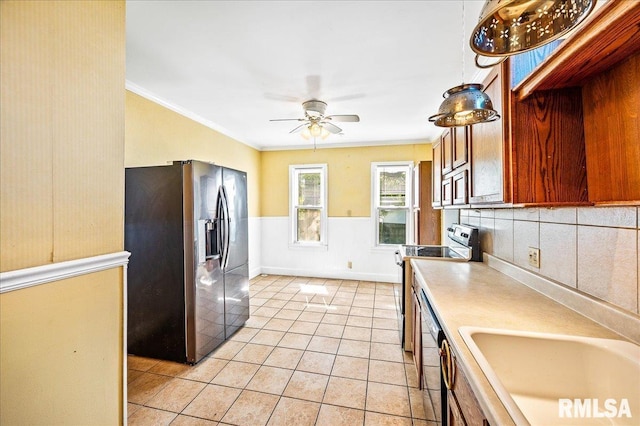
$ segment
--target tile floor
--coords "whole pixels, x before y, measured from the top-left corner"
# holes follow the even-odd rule
[[[244,327],[210,355],[194,366],[132,356],[128,357],[128,425],[135,425],[315,425],[401,425],[432,426],[433,413],[425,413],[411,357],[400,348],[392,284],[383,283],[276,276],[258,276],[250,282],[251,317]]]

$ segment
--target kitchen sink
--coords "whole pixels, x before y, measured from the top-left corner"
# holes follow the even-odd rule
[[[596,338],[473,327],[460,327],[459,332],[490,383],[517,425],[640,425],[640,346],[621,340]]]

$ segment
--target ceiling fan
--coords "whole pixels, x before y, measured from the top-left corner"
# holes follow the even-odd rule
[[[303,123],[291,130],[289,133],[295,133],[300,132],[305,139],[320,137],[325,140],[330,134],[338,134],[342,132],[342,129],[331,122],[360,122],[359,115],[331,115],[325,116],[327,103],[313,99],[302,103],[305,117],[300,118],[273,119],[269,121],[298,121]]]

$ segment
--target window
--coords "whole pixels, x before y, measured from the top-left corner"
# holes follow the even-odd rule
[[[390,162],[388,163],[372,163],[372,206],[375,225],[376,245],[389,245],[406,244],[410,234],[411,178],[412,162]]]
[[[290,165],[290,211],[292,243],[303,245],[326,245],[327,211],[326,205],[327,195],[326,183],[327,175],[327,164],[318,164],[314,165]]]

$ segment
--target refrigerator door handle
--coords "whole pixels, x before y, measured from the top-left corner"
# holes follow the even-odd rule
[[[219,197],[219,211],[218,215],[220,219],[219,231],[221,247],[221,267],[223,270],[228,266],[230,235],[230,224],[229,226],[230,218],[229,213],[228,200],[225,187],[220,185],[218,197]]]

